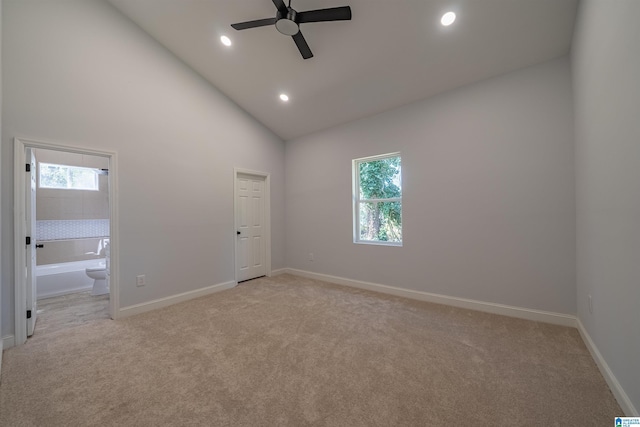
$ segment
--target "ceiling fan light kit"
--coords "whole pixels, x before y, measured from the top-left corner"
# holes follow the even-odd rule
[[[285,35],[292,36],[299,32],[299,26],[296,22],[297,11],[290,9],[285,17],[280,17],[282,12],[278,11],[275,25],[277,30],[281,33]]]
[[[237,30],[242,30],[270,25],[274,25],[279,32],[285,35],[292,37],[304,60],[314,57],[300,30],[300,24],[303,23],[351,20],[351,8],[347,6],[299,12],[291,8],[291,0],[287,7],[283,0],[272,0],[277,9],[276,17],[244,22],[230,25]]]

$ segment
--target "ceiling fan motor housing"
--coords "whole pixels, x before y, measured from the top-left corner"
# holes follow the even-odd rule
[[[277,12],[276,17],[276,21],[275,25],[278,31],[284,35],[293,36],[299,32],[299,27],[296,21],[297,12],[291,8],[288,8],[286,16],[280,11]]]

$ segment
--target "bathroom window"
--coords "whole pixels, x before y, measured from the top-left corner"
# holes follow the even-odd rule
[[[44,163],[39,163],[39,188],[64,189],[88,190],[99,191],[99,186],[97,169],[64,165]]]
[[[354,243],[363,243],[393,246],[402,246],[402,192],[401,159],[400,153],[393,153],[384,155],[353,160]]]

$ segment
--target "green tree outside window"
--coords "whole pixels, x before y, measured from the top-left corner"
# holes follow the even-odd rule
[[[354,169],[357,173],[356,180],[356,204],[355,208],[356,218],[356,241],[363,242],[382,242],[396,244],[402,244],[402,199],[401,158],[399,154],[393,154],[369,159],[359,159],[354,161]]]

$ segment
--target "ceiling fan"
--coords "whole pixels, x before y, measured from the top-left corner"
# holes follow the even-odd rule
[[[281,33],[292,37],[304,59],[308,59],[314,56],[301,32],[299,26],[303,23],[346,20],[351,20],[351,8],[347,6],[314,10],[298,12],[291,7],[291,0],[289,0],[289,6],[286,6],[283,0],[272,0],[277,9],[276,17],[272,18],[268,18],[233,24],[231,26],[237,30],[242,30],[270,25],[275,25],[276,29]]]

